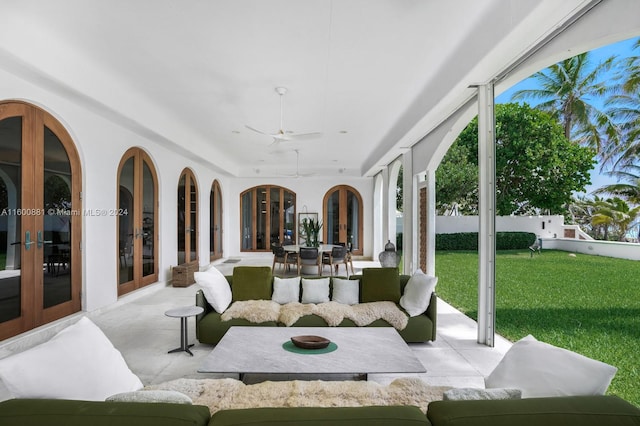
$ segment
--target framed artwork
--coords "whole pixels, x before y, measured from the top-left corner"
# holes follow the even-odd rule
[[[302,224],[305,219],[310,220],[312,219],[317,222],[318,220],[318,213],[310,213],[304,212],[306,213],[298,213],[298,244],[302,244],[306,243],[306,238]]]

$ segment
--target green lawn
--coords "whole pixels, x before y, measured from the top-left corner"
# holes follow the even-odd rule
[[[539,340],[571,350],[618,367],[618,371],[609,389],[609,393],[618,395],[640,407],[640,262],[613,258],[578,254],[574,257],[562,251],[545,251],[531,258],[528,251],[504,251],[496,254],[496,332],[513,342],[531,333]],[[476,252],[442,252],[436,252],[436,273],[439,278],[437,289],[439,296],[471,317],[477,319],[477,290],[478,256]]]
[[[6,254],[4,253],[0,253],[0,271],[5,269],[6,261]]]

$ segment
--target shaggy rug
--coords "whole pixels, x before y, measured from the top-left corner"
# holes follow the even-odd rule
[[[237,379],[179,379],[156,385],[148,385],[144,390],[168,390],[180,392],[190,397],[194,404],[208,406],[212,414],[217,411],[227,409],[274,407],[303,407],[307,406],[322,407],[386,405],[411,405],[416,406],[426,413],[429,402],[442,399],[444,392],[452,388],[444,386],[428,386],[422,380],[415,378],[400,378],[385,386],[374,382],[362,381],[270,381],[247,385]]]
[[[269,321],[282,323],[287,326],[291,326],[303,316],[314,314],[324,319],[329,326],[337,326],[346,318],[352,320],[357,326],[366,326],[381,318],[398,330],[402,330],[408,325],[408,316],[398,308],[395,303],[388,301],[371,302],[352,305],[341,304],[333,301],[317,304],[304,304],[295,302],[282,305],[270,300],[235,301],[221,316],[221,321],[228,321],[235,318],[242,318],[255,323],[267,322]]]

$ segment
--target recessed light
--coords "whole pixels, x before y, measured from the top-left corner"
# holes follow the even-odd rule
[[[342,134],[346,134],[349,132],[346,130],[342,130],[338,132]]]
[[[236,130],[232,130],[232,133],[236,134],[240,134],[240,131]]]

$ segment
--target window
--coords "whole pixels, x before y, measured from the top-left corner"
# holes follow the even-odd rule
[[[241,251],[270,251],[275,244],[293,244],[296,239],[295,223],[296,219],[295,204],[295,193],[283,187],[266,185],[252,188],[240,194],[241,210]]]

